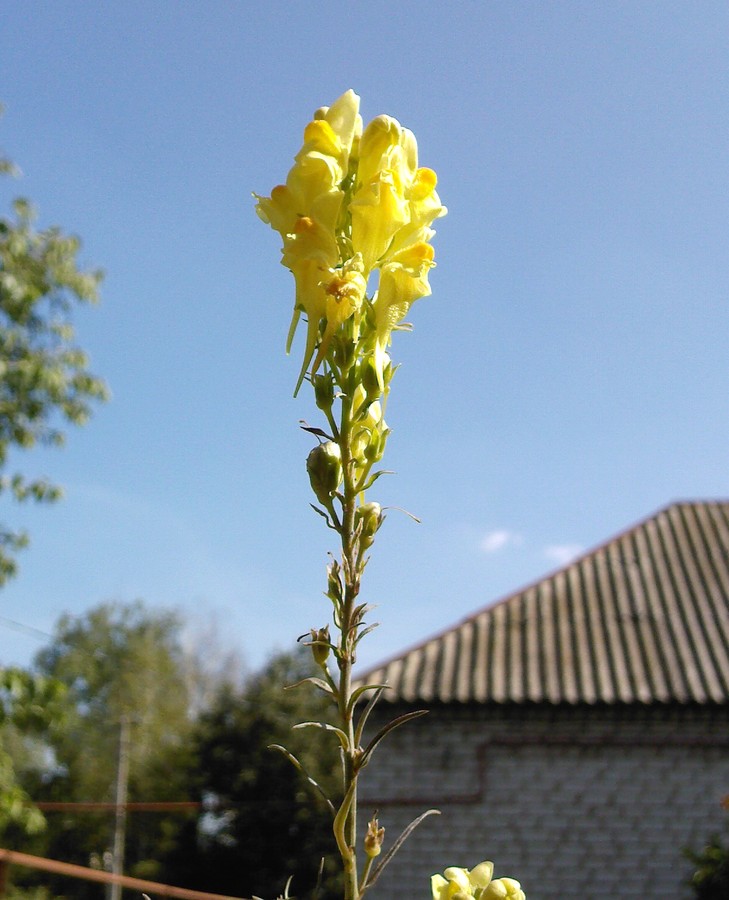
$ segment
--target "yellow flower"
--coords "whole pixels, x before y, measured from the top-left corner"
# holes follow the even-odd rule
[[[347,172],[352,144],[362,124],[358,112],[360,98],[350,89],[330,107],[319,110],[304,131],[304,143],[287,178],[286,184],[274,188],[269,199],[254,194],[257,200],[256,210],[260,218],[283,236],[293,232],[298,218],[304,216],[315,219],[326,228],[334,230],[344,194],[339,186]]]
[[[285,236],[282,262],[294,275],[296,286],[296,295],[294,311],[287,341],[287,353],[290,347],[301,311],[307,315],[307,333],[303,364],[297,384],[297,391],[316,348],[319,332],[319,322],[326,315],[327,295],[322,286],[322,279],[338,259],[338,249],[334,235],[315,220],[308,217],[299,217],[292,233]]]
[[[323,290],[325,297],[324,317],[326,318],[326,327],[319,346],[319,351],[312,367],[312,374],[316,373],[327,351],[332,338],[340,326],[348,319],[360,310],[366,291],[366,281],[363,275],[363,265],[361,256],[358,252],[339,269],[329,268],[329,277],[321,281],[319,287]]]
[[[493,880],[488,886],[480,895],[479,900],[525,900],[525,895],[518,880],[506,877]]]
[[[409,221],[409,210],[402,183],[398,173],[393,170],[381,170],[356,193],[350,205],[352,220],[352,243],[354,248],[361,253],[368,273],[388,248],[395,233]]]
[[[506,877],[492,880],[494,866],[492,862],[484,861],[471,870],[462,868],[450,867],[444,871],[444,876],[438,875],[432,876],[431,881],[433,900],[483,900],[527,900],[519,882],[514,879]]]
[[[374,356],[378,377],[382,382],[382,372],[386,364],[385,351],[393,331],[407,314],[413,302],[417,299],[432,294],[428,279],[428,272],[435,264],[433,260],[434,252],[431,245],[423,241],[418,241],[393,255],[381,270],[379,289],[373,302],[376,336]]]
[[[331,107],[321,107],[314,115],[314,122],[326,124],[331,133],[324,128],[325,138],[323,134],[321,139],[329,141],[330,154],[336,157],[342,172],[346,175],[349,164],[349,158],[354,146],[358,143],[362,132],[362,121],[358,111],[360,98],[350,89],[335,101]]]
[[[362,134],[359,147],[356,183],[358,187],[371,181],[381,170],[392,168],[393,154],[401,145],[403,138],[403,130],[398,121],[389,116],[381,115],[374,118],[367,126]]]
[[[433,900],[463,900],[473,897],[473,889],[469,877],[469,872],[466,868],[450,867],[445,870],[444,875],[433,875],[431,879],[431,885]]]

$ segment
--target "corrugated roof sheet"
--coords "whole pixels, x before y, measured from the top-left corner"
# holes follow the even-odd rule
[[[391,701],[432,702],[666,703],[670,702],[729,703],[729,502],[680,502],[670,506],[547,577],[485,609],[444,632],[357,678],[361,682],[390,684],[384,696]]]

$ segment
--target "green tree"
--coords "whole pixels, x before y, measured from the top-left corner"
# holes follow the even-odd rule
[[[332,816],[306,779],[282,754],[270,748],[270,744],[284,744],[333,797],[337,795],[341,765],[337,745],[330,735],[316,729],[292,730],[292,722],[321,718],[326,708],[322,698],[300,687],[282,691],[282,685],[293,685],[312,674],[311,652],[278,654],[261,672],[249,678],[242,688],[223,685],[210,709],[203,713],[198,724],[195,762],[191,777],[197,796],[206,801],[207,810],[195,825],[190,824],[176,851],[164,861],[168,877],[189,887],[236,896],[271,896],[284,891],[283,879],[292,876],[292,895],[301,896],[316,886],[320,859],[327,857],[321,897],[337,895],[336,845],[332,833]]]
[[[10,453],[38,445],[61,445],[66,424],[83,424],[89,417],[92,401],[106,399],[106,388],[100,380],[89,373],[86,355],[75,344],[72,316],[75,305],[96,302],[101,273],[80,271],[76,262],[81,243],[76,237],[64,235],[58,227],[37,232],[33,225],[34,213],[27,199],[15,199],[9,214],[0,216],[0,497],[46,502],[58,499],[61,489],[44,478],[27,478],[18,471],[7,472]],[[27,774],[31,734],[47,724],[56,707],[57,691],[53,684],[16,669],[0,669],[0,827],[5,835],[35,833],[43,827],[43,817],[31,806],[17,776]],[[16,572],[16,554],[27,542],[27,534],[0,524],[0,587]],[[0,176],[15,176],[19,170],[7,159],[0,156]]]
[[[59,683],[27,672],[18,668],[0,669],[0,834],[14,829],[26,834],[33,834],[41,831],[45,823],[42,815],[33,805],[18,780],[18,772],[30,771],[41,765],[41,761],[34,752],[33,737],[42,734],[52,721],[59,717],[63,696],[63,689]]]
[[[83,271],[78,268],[79,238],[66,235],[56,226],[40,231],[35,230],[33,209],[26,199],[15,199],[10,215],[0,217],[0,492],[17,500],[54,501],[60,496],[60,488],[43,478],[29,479],[19,472],[6,473],[11,450],[28,450],[38,444],[54,446],[62,444],[65,437],[64,426],[84,424],[90,416],[92,402],[108,397],[104,383],[89,372],[87,356],[75,343],[72,313],[77,304],[96,303],[101,275],[99,271]],[[16,572],[15,553],[27,543],[27,534],[0,525],[0,586]],[[0,157],[0,175],[12,175],[17,171],[9,160]]]
[[[105,603],[80,617],[64,616],[58,623],[53,642],[35,658],[38,672],[66,686],[66,711],[63,721],[48,734],[55,764],[34,786],[34,796],[42,800],[104,802],[115,801],[122,722],[128,722],[128,802],[185,801],[193,722],[190,714],[191,668],[180,638],[181,622],[174,613],[147,609],[141,602],[126,605]],[[46,855],[85,865],[112,849],[113,817],[108,813],[68,813],[48,813],[48,827],[36,848]],[[184,820],[177,815],[135,812],[127,817],[125,873],[153,879],[159,875],[159,860],[172,845]],[[77,885],[73,896],[96,896],[98,888]]]

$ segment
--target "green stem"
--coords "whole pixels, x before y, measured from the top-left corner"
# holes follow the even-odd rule
[[[339,670],[338,710],[341,727],[348,736],[348,745],[343,768],[343,795],[352,797],[344,828],[348,853],[343,858],[345,881],[345,900],[357,900],[359,893],[356,850],[357,778],[354,712],[350,704],[353,660],[356,636],[354,618],[355,604],[360,585],[357,541],[355,537],[356,487],[353,482],[354,470],[351,447],[352,390],[347,390],[342,398],[339,438],[343,470],[343,496],[341,529],[342,559],[345,587],[341,617],[341,629],[338,658]]]

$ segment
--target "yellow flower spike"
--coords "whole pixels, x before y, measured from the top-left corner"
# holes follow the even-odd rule
[[[292,271],[296,284],[296,299],[286,347],[288,353],[302,312],[307,317],[307,337],[296,393],[313,359],[312,375],[331,352],[333,365],[348,368],[353,361],[346,354],[356,351],[371,358],[371,396],[386,392],[391,372],[386,351],[391,335],[417,298],[429,295],[428,271],[433,265],[433,251],[427,244],[434,234],[430,223],[446,213],[436,191],[437,177],[431,169],[418,166],[418,147],[414,134],[390,116],[377,116],[362,130],[358,96],[349,89],[330,106],[319,108],[305,128],[302,145],[284,184],[275,186],[270,197],[256,196],[256,214],[283,237],[282,263]],[[380,268],[379,289],[373,301],[374,317],[364,313],[367,280],[374,268]],[[350,256],[362,262],[358,269],[344,261]],[[348,335],[340,341],[335,336],[345,327]]]

